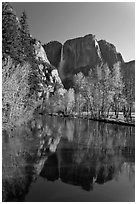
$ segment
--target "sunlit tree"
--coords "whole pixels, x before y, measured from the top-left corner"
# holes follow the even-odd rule
[[[116,117],[118,118],[118,114],[120,110],[121,104],[123,101],[123,91],[124,85],[122,79],[120,68],[120,64],[119,63],[115,63],[117,64],[114,64],[113,68],[112,79],[112,83],[114,95],[113,99],[114,109]]]

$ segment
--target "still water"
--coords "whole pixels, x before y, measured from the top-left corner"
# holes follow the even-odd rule
[[[2,148],[3,153],[2,170],[2,197],[3,201],[49,202],[63,201],[68,202],[74,201],[81,202],[86,202],[99,201],[97,202],[135,201],[135,129],[134,127],[111,124],[100,122],[83,120],[81,119],[66,119],[59,117],[46,117],[38,116],[27,125],[17,128],[11,132],[3,131]]]

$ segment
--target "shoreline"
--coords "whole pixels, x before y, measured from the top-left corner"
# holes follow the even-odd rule
[[[66,115],[54,113],[49,113],[46,115],[54,116],[58,116],[63,118],[82,119],[97,121],[102,122],[114,124],[123,125],[130,126],[134,126],[135,128],[135,121],[131,122],[127,122],[122,120],[117,119],[103,118],[92,118],[89,116],[80,116],[76,115],[78,116],[74,115]],[[42,114],[44,113],[39,113]]]

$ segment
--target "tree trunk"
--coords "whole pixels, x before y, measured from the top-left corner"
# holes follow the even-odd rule
[[[132,122],[131,111],[131,107],[130,105],[129,114],[130,119]]]
[[[107,111],[107,119],[109,115],[110,106]]]

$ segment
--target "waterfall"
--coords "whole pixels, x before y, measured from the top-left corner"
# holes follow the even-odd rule
[[[99,45],[96,39],[95,40],[95,48],[97,48],[97,52],[100,59],[103,59],[101,57],[101,53]]]

